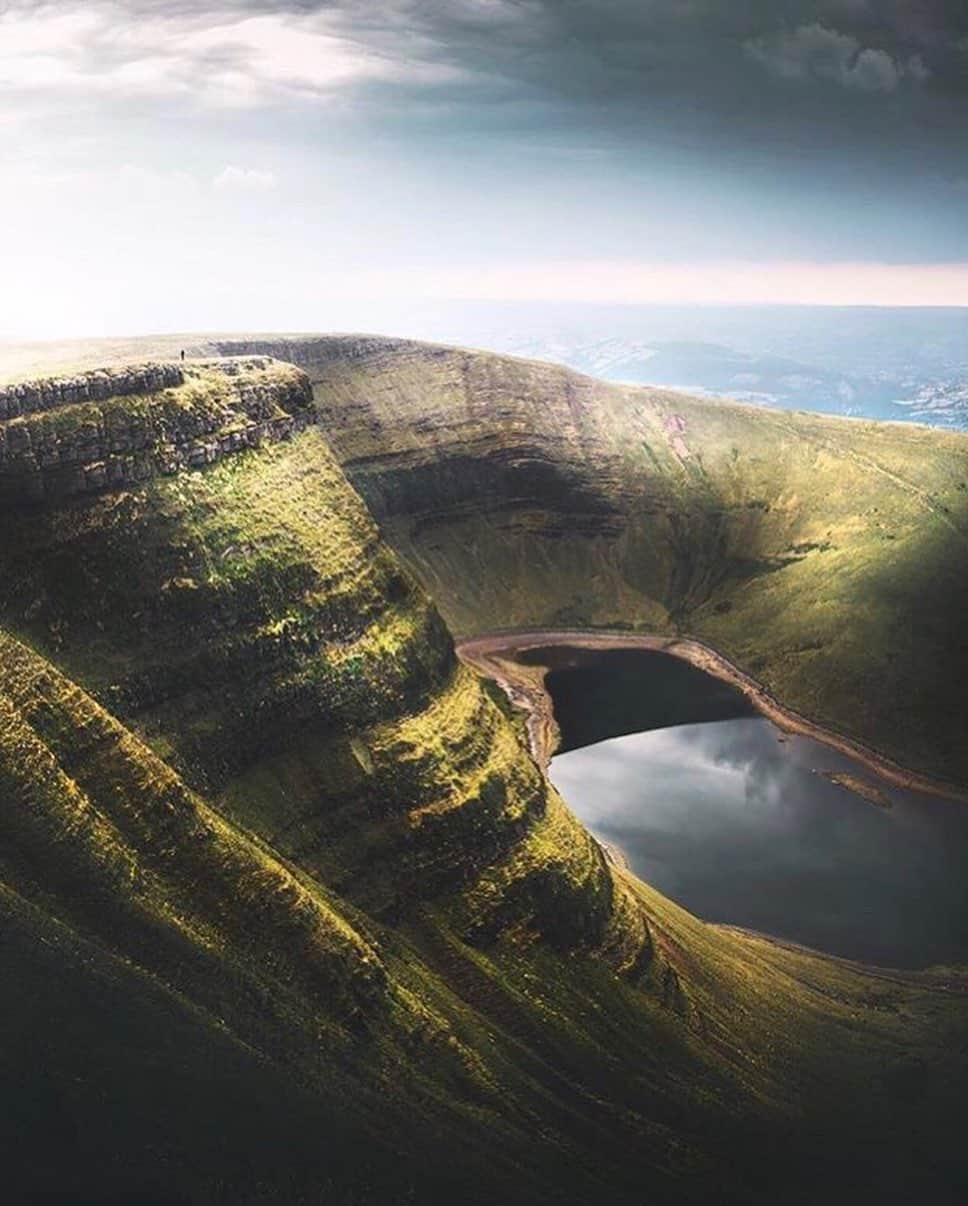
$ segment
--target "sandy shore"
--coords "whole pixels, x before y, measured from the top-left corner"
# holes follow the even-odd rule
[[[812,738],[856,760],[883,780],[902,788],[968,803],[968,794],[956,787],[906,769],[863,744],[817,724],[781,704],[765,688],[715,650],[695,639],[588,630],[532,630],[497,632],[459,640],[456,648],[461,659],[497,682],[515,705],[525,710],[531,751],[539,765],[546,769],[560,739],[550,699],[544,685],[544,672],[541,667],[524,666],[513,660],[516,654],[528,649],[556,645],[595,650],[632,649],[660,651],[677,657],[740,689],[760,713],[784,731]]]

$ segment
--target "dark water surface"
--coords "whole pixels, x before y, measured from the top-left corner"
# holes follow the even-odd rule
[[[521,651],[517,656],[522,663],[547,667],[546,685],[554,704],[555,717],[561,733],[561,753],[615,736],[676,725],[740,718],[758,714],[740,690],[670,654],[640,649],[591,650],[567,646],[548,646]]]
[[[834,954],[889,966],[922,967],[940,963],[968,962],[968,805],[897,788],[854,760],[810,738],[787,735],[734,700],[735,717],[690,724],[704,708],[729,709],[728,686],[682,662],[687,678],[668,667],[669,655],[616,651],[600,654],[556,649],[528,659],[547,665],[553,651],[559,668],[547,680],[570,745],[581,746],[591,736],[597,742],[554,757],[550,776],[574,811],[598,837],[622,848],[636,874],[702,918],[755,929]],[[602,741],[602,692],[611,667],[617,668],[616,691],[605,713],[621,722],[618,700],[629,699],[629,715],[654,717],[668,726]],[[855,775],[879,789],[891,804],[885,809],[827,779],[824,772]],[[586,726],[579,721],[584,702],[592,711]]]

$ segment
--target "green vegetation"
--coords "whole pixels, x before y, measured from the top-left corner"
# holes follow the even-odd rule
[[[562,621],[703,631],[791,702],[854,728],[910,760],[940,757],[930,728],[898,752],[879,695],[863,717],[841,712],[823,641],[834,641],[849,705],[875,664],[869,645],[919,582],[927,592],[960,536],[957,439],[730,408],[594,385],[554,369],[380,341],[329,340],[240,352],[284,351],[312,370],[322,425],[286,424],[194,467],[187,460],[135,480],[96,479],[82,492],[9,497],[0,514],[0,928],[4,953],[1,1144],[11,1200],[309,1203],[638,1203],[960,1200],[966,1176],[958,1130],[968,1037],[963,973],[880,974],[703,924],[608,862],[531,760],[504,700],[460,662],[426,585],[460,628]],[[95,404],[116,418],[169,409],[224,416],[220,398],[258,395],[267,414],[291,419],[309,386],[295,369],[256,363],[208,367],[159,401],[136,395]],[[899,644],[889,672],[918,709],[931,685],[913,650],[943,645],[953,667],[958,655],[940,601],[920,604],[929,646]],[[880,573],[885,595],[863,610],[867,636],[857,636],[841,610]],[[798,622],[811,651],[790,667],[780,645]],[[334,448],[405,558],[399,559],[340,467]],[[888,498],[894,540],[876,538],[881,510]]]
[[[960,627],[968,601],[968,440],[934,429],[765,410],[649,389],[605,385],[553,366],[398,341],[330,339],[305,342],[299,354],[314,380],[317,406],[333,448],[390,539],[417,573],[459,635],[505,628],[587,626],[694,635],[714,646],[790,708],[870,745],[913,770],[968,784],[968,751],[959,704],[968,658]]]

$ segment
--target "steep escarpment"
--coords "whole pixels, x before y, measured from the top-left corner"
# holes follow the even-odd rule
[[[310,396],[305,380],[293,368],[260,359],[203,363],[185,371],[174,366],[151,365],[109,373],[94,373],[64,381],[53,380],[10,387],[0,397],[0,496],[16,502],[84,493],[146,481],[158,474],[170,475],[182,468],[209,464],[241,449],[288,436],[311,423]]]
[[[147,392],[99,398],[90,440],[58,439],[56,474],[85,472],[83,490],[48,475],[33,428],[27,454],[9,471],[2,525],[0,739],[4,890],[118,964],[131,964],[271,1062],[299,1068],[319,1111],[349,1092],[358,1145],[383,1124],[403,1151],[420,1145],[415,1110],[428,1137],[458,1127],[469,1109],[479,1121],[453,1140],[473,1164],[483,1118],[500,1133],[505,1124],[471,1011],[384,926],[446,901],[450,942],[494,943],[511,929],[600,962],[611,973],[640,976],[649,937],[644,914],[531,762],[495,699],[455,658],[450,636],[429,600],[382,542],[372,519],[343,476],[307,408],[308,382],[292,367],[250,359],[188,369],[182,382],[157,391],[155,375],[145,374]],[[91,458],[123,457],[118,431],[138,430],[145,471],[90,481]],[[57,423],[89,404],[54,386],[59,402],[43,414]],[[369,1117],[363,1105],[394,1082],[389,1104]],[[31,419],[20,414],[3,425],[7,440]],[[197,458],[189,450],[215,440],[216,454]]]
[[[185,373],[178,364],[159,363],[125,367],[112,367],[78,373],[74,376],[32,380],[0,387],[0,421],[40,411],[93,401],[157,392],[184,385]]]
[[[407,552],[454,625],[462,632],[528,623],[553,618],[661,624],[668,613],[662,602],[668,576],[665,531],[630,524],[629,515],[638,507],[645,519],[674,510],[676,493],[660,474],[645,492],[625,474],[626,451],[613,438],[615,389],[554,366],[398,340],[331,337],[305,341],[224,343],[223,347],[271,348],[300,362],[314,381],[317,408],[335,452],[394,542]],[[628,581],[620,550],[630,551],[649,590]],[[458,585],[473,580],[473,592]]]
[[[350,1020],[386,990],[386,974],[372,947],[338,914],[321,891],[310,892],[284,866],[224,822],[180,781],[175,773],[50,664],[7,635],[0,635],[0,713],[3,717],[0,786],[4,800],[4,856],[8,886],[57,900],[56,910],[88,917],[92,929],[112,936],[135,952],[154,943],[153,960],[165,963],[162,945],[190,945],[201,952],[218,950],[229,961],[243,956],[270,979],[307,992],[322,990],[335,1017]],[[184,969],[173,950],[166,958]]]
[[[297,356],[314,380],[317,410],[346,471],[457,631],[464,634],[509,627],[610,627],[695,635],[719,649],[788,706],[879,750],[916,771],[968,782],[968,751],[960,719],[959,696],[968,665],[959,619],[968,601],[968,445],[964,438],[923,428],[776,412],[662,391],[605,385],[552,366],[398,340],[332,337],[275,343],[252,340],[218,345]]]
[[[174,765],[195,789],[215,794],[287,850],[313,851],[367,903],[391,909],[399,898],[427,895],[530,839],[547,821],[549,789],[510,734],[503,717],[476,678],[458,667],[449,635],[430,601],[395,560],[359,498],[351,491],[318,429],[310,429],[304,404],[298,425],[273,428],[273,439],[254,450],[244,438],[199,472],[161,471],[136,487],[100,491],[92,497],[52,497],[46,506],[10,505],[0,519],[5,571],[0,606],[8,624],[73,676]],[[259,359],[207,366],[188,386],[134,402],[128,397],[104,402],[108,414],[151,406],[153,415],[187,414],[183,431],[195,431],[198,415],[215,415],[230,396],[258,416],[308,399],[308,389],[299,371]],[[310,802],[283,787],[294,773],[313,775],[304,758],[321,765],[322,815],[314,815]],[[608,899],[608,878],[596,848],[582,837],[575,883],[599,880]],[[446,852],[467,825],[466,857],[455,863]],[[585,927],[585,888],[578,888],[576,925]]]
[[[9,1184],[70,1199],[158,1197],[194,1202],[577,1202],[706,1201],[811,1203],[833,1186],[863,1184],[870,1200],[908,1197],[914,1185],[938,1202],[964,1173],[956,1131],[968,1027],[960,975],[882,976],[704,925],[609,863],[528,756],[503,697],[455,658],[450,634],[431,597],[389,545],[333,455],[332,439],[391,534],[455,617],[479,594],[483,624],[559,606],[544,581],[586,582],[590,619],[618,615],[627,599],[639,622],[670,623],[668,602],[634,554],[634,529],[674,581],[652,521],[702,533],[689,583],[710,582],[715,527],[701,508],[676,510],[675,464],[690,433],[646,413],[658,472],[639,484],[621,405],[579,382],[564,411],[540,419],[525,389],[570,389],[557,372],[525,366],[510,390],[505,362],[467,366],[456,402],[454,376],[466,355],[434,350],[435,377],[412,344],[388,350],[410,358],[395,385],[384,345],[324,341],[301,358],[318,378],[329,364],[332,396],[294,367],[268,358],[274,346],[241,347],[239,358],[123,378],[122,392],[80,397],[76,378],[27,388],[54,401],[3,421],[21,443],[0,511],[0,932],[8,972],[0,993],[9,1044],[0,1048],[5,1098],[0,1137]],[[737,529],[769,523],[736,486]]]

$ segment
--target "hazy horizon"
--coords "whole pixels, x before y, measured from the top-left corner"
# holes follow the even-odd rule
[[[529,325],[522,335],[551,334],[563,327],[584,326],[597,320],[616,329],[616,339],[629,334],[627,326],[655,316],[680,315],[685,322],[699,321],[698,340],[705,340],[701,321],[708,316],[762,317],[847,315],[877,319],[895,316],[902,322],[944,316],[968,323],[968,305],[939,305],[854,303],[736,302],[709,303],[617,302],[600,301],[576,302],[548,299],[445,298],[407,305],[382,298],[341,308],[341,315],[351,321],[305,325],[140,327],[128,325],[105,331],[85,329],[82,322],[76,330],[34,334],[0,333],[0,344],[7,347],[120,340],[217,337],[247,334],[286,337],[329,335],[391,336],[472,346],[477,338],[490,348],[489,334],[510,332],[522,321]]]

